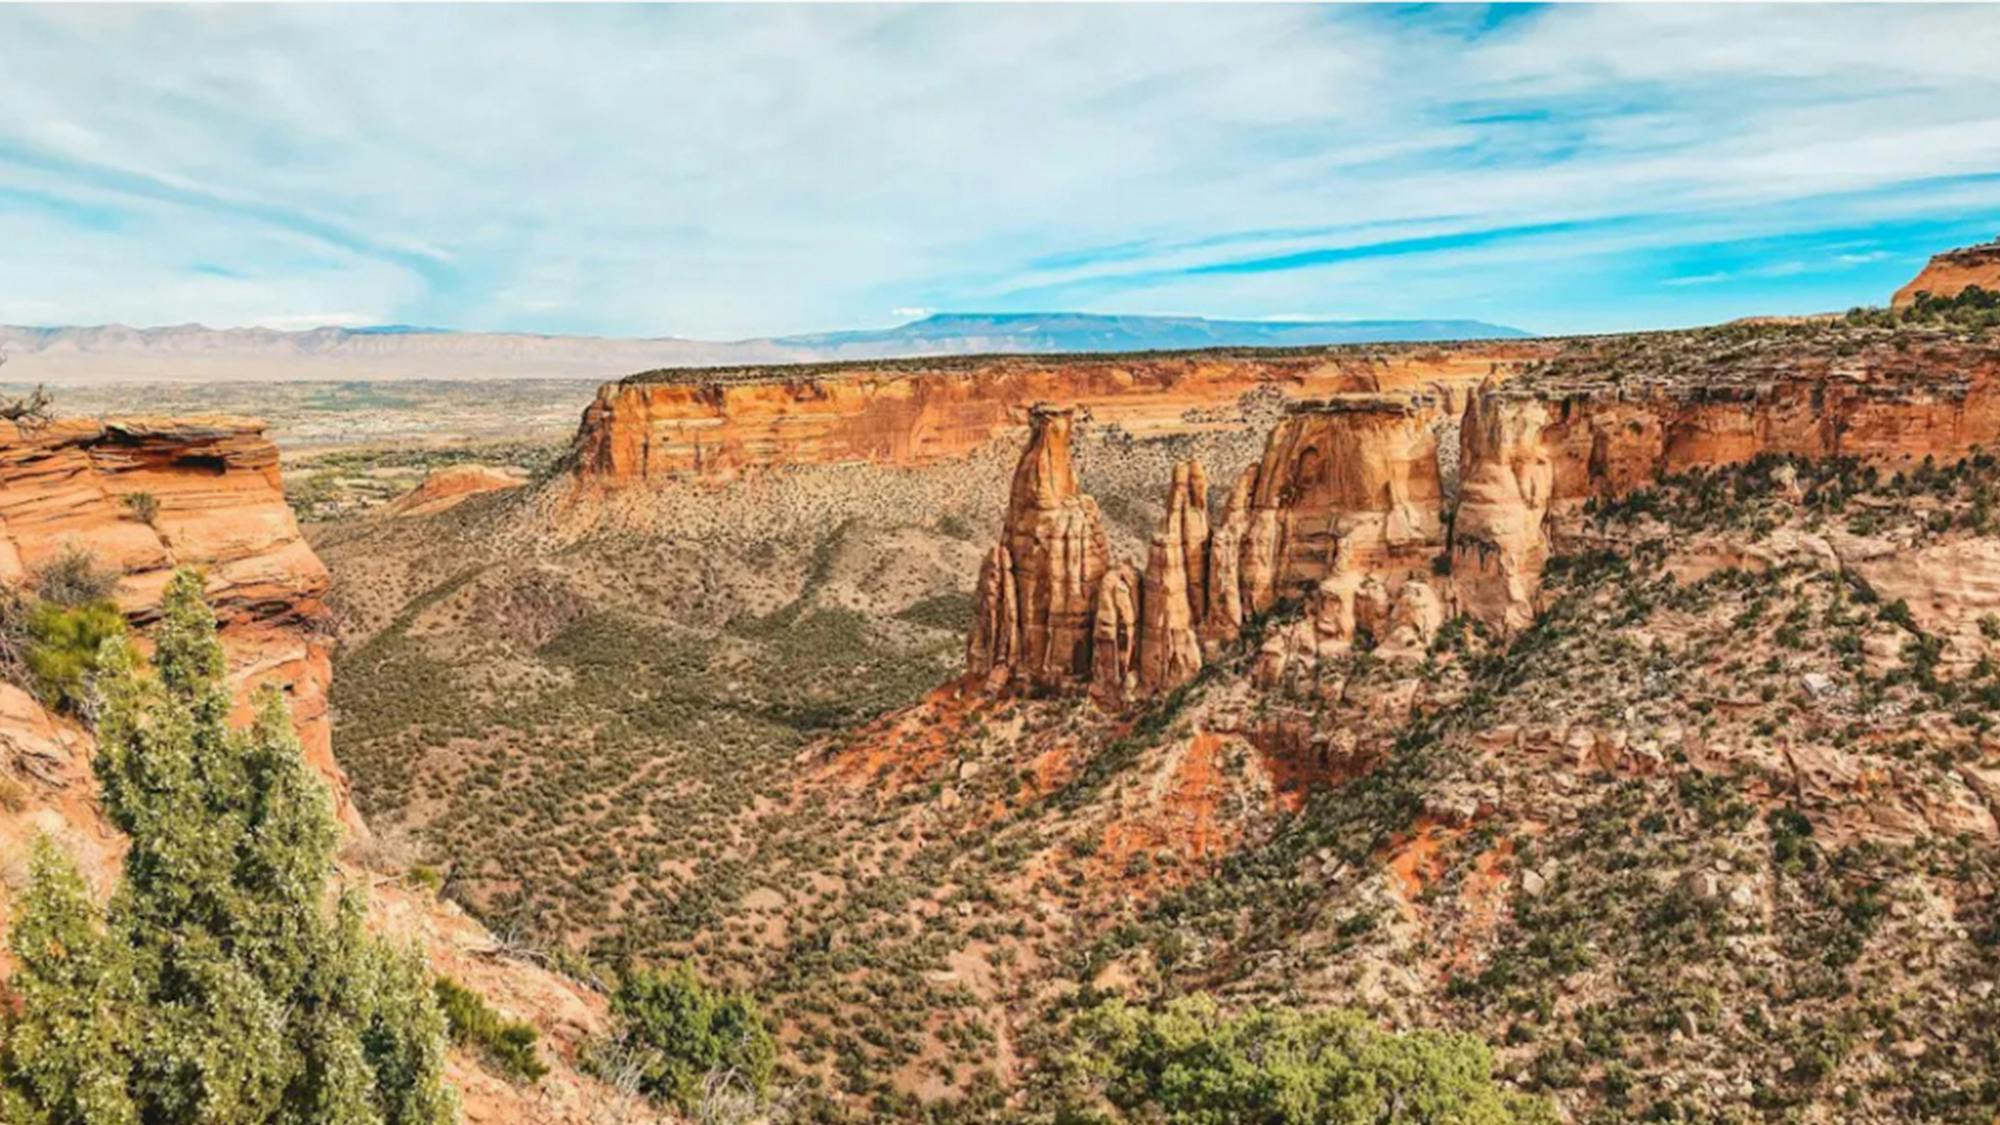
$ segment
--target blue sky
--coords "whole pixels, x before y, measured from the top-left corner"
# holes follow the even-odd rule
[[[1474,317],[1549,332],[1665,326],[1878,303],[1937,249],[2000,235],[2000,6],[1036,7],[0,7],[0,324],[419,324],[472,329],[723,338],[884,325],[927,311],[1079,310],[1245,317]]]

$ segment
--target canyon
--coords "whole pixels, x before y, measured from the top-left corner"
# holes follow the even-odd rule
[[[16,582],[76,546],[121,569],[120,600],[142,632],[172,565],[206,565],[236,673],[288,681],[309,741],[330,718],[348,784],[349,874],[375,886],[377,927],[421,934],[436,966],[542,1027],[556,1074],[523,1088],[456,1060],[478,1120],[581,1120],[609,1094],[569,1064],[609,1017],[601,996],[517,950],[583,963],[682,961],[761,998],[783,1045],[785,1081],[833,1119],[901,1119],[996,1088],[1028,1092],[1077,996],[1151,1000],[1195,988],[1250,1002],[1359,1006],[1389,1025],[1468,1028],[1494,1044],[1507,1082],[1601,1113],[1623,1081],[1652,1102],[1726,1113],[1767,1098],[1840,1117],[1833,1082],[1864,1093],[1846,1120],[1889,1120],[1943,1088],[1975,1105],[1992,966],[1980,946],[2000,788],[1987,708],[2000,590],[1990,506],[2000,348],[1990,331],[1853,318],[1570,339],[1112,356],[998,357],[654,374],[605,385],[580,422],[566,463],[530,477],[457,464],[380,508],[298,526],[276,489],[275,452],[253,421],[200,418],[65,422],[0,443],[0,562]],[[27,809],[0,822],[15,837],[50,826],[105,865],[117,850],[90,808],[87,732],[10,688],[0,698]],[[1830,1078],[1745,1094],[1743,1083],[1793,1074],[1799,1028],[1840,1025],[1870,1037]],[[1622,1014],[1626,1078],[1573,1047]],[[388,851],[443,872],[446,902],[368,858]],[[1827,986],[1817,948],[1859,949]],[[1702,990],[1756,995],[1762,1024]],[[1548,960],[1582,942],[1594,961]]]

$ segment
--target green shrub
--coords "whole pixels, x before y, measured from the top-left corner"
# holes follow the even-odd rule
[[[101,908],[71,861],[48,839],[40,840],[9,942],[17,968],[7,985],[16,1001],[0,1007],[0,1120],[41,1125],[270,1125],[309,1121],[329,1125],[442,1125],[456,1117],[455,1099],[443,1079],[445,1026],[414,950],[394,950],[366,933],[358,895],[342,895],[337,912],[326,909],[339,831],[325,786],[306,764],[282,697],[273,687],[260,692],[254,723],[232,730],[222,648],[197,575],[182,570],[167,587],[150,676],[122,638],[103,645],[96,770],[105,818],[130,841],[110,909]]]
[[[99,669],[104,642],[125,633],[125,619],[114,603],[102,600],[71,606],[45,601],[30,611],[25,663],[40,696],[52,706],[81,713],[89,703],[90,682]]]
[[[622,1024],[613,1047],[642,1061],[639,1089],[648,1096],[692,1109],[711,1074],[733,1072],[746,1086],[760,1094],[768,1089],[775,1067],[776,1043],[753,1000],[744,994],[723,994],[707,987],[685,962],[667,973],[639,970],[628,975],[613,997],[613,1010]]]
[[[28,631],[33,606],[29,598],[17,587],[0,585],[0,680],[26,688],[33,688],[33,679],[26,662],[26,655],[32,639]]]
[[[1501,1092],[1493,1082],[1491,1050],[1471,1036],[1440,1032],[1386,1033],[1359,1012],[1255,1008],[1226,1016],[1211,997],[1199,994],[1178,999],[1155,1013],[1114,1000],[1081,1014],[1072,1029],[1073,1047],[1061,1063],[1067,1120],[1157,1121],[1180,1125],[1384,1125],[1426,1122],[1501,1125],[1556,1120],[1547,1104]]]
[[[975,608],[973,598],[967,593],[951,591],[917,601],[897,614],[897,618],[916,624],[957,633],[965,632],[970,628]]]
[[[158,515],[159,507],[157,498],[149,492],[140,491],[124,494],[121,498],[124,505],[139,520],[149,525],[153,524]]]
[[[488,1005],[480,994],[440,975],[434,982],[434,989],[454,1043],[478,1050],[486,1060],[508,1077],[533,1083],[549,1071],[536,1052],[537,1030],[526,1022],[506,1019]]]
[[[35,593],[44,601],[67,607],[79,606],[108,599],[113,595],[118,579],[117,573],[97,568],[93,554],[73,546],[66,549],[56,558],[35,571],[32,582]]]

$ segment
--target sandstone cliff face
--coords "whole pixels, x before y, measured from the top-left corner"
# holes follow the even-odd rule
[[[1553,345],[1540,341],[1488,341],[1479,343],[1195,353],[1146,356],[994,357],[658,373],[604,386],[584,414],[575,445],[575,477],[580,484],[602,489],[673,478],[724,479],[746,471],[788,466],[853,463],[920,465],[965,455],[995,439],[1017,432],[1023,411],[1038,401],[1062,402],[1089,410],[1098,422],[1145,438],[1239,424],[1245,395],[1303,399],[1335,394],[1422,389],[1460,398],[1483,380],[1548,356]]]
[[[1138,689],[1147,696],[1171,690],[1191,680],[1203,664],[1195,628],[1199,606],[1206,602],[1203,580],[1207,570],[1206,477],[1199,462],[1186,462],[1176,466],[1169,495],[1167,514],[1152,540],[1141,586],[1137,643]]]
[[[1992,242],[1952,250],[1933,256],[1918,275],[1894,294],[1891,307],[1903,308],[1915,303],[1918,293],[1927,293],[1939,298],[1953,297],[1969,287],[1976,285],[1991,292],[2000,292],[2000,238]]]
[[[256,420],[208,417],[180,419],[66,420],[28,431],[0,422],[0,582],[19,583],[68,550],[88,551],[99,567],[121,571],[116,596],[143,638],[173,569],[190,564],[204,569],[240,705],[257,685],[274,682],[287,693],[308,759],[328,780],[351,843],[367,837],[331,748],[326,700],[331,674],[325,568],[300,535],[278,485],[278,452]],[[622,1113],[621,1120],[649,1120],[646,1110],[579,1073],[574,1064],[583,1043],[609,1026],[605,1000],[571,980],[507,956],[490,934],[456,907],[343,862],[342,880],[369,885],[370,927],[422,948],[431,967],[476,989],[510,1017],[530,1019],[542,1030],[551,1073],[531,1089],[493,1077],[466,1052],[454,1051],[448,1068],[470,1122],[542,1122],[581,1125]],[[0,682],[0,936],[10,928],[13,894],[26,882],[25,860],[37,835],[51,835],[69,852],[98,893],[109,893],[127,841],[101,815],[91,763],[95,748],[89,728],[49,711],[25,690]],[[0,983],[12,968],[0,945]],[[150,495],[150,506],[125,498]],[[233,719],[248,722],[247,705]]]
[[[1548,420],[1545,404],[1535,400],[1505,401],[1489,390],[1472,398],[1460,427],[1460,487],[1451,538],[1451,578],[1461,607],[1472,616],[1508,631],[1526,627],[1536,614],[1534,600],[1549,547],[1544,523],[1551,503],[1555,469],[1542,435]]]
[[[208,595],[217,611],[240,704],[262,683],[277,683],[286,690],[309,760],[333,785],[344,821],[358,829],[343,774],[332,754],[327,702],[332,655],[323,596],[330,582],[326,569],[304,541],[279,486],[277,450],[257,420],[215,416],[191,418],[130,418],[101,422],[68,419],[28,431],[0,422],[0,583],[20,583],[67,551],[85,551],[99,567],[121,573],[115,596],[132,621],[142,626],[157,613],[160,596],[175,567],[194,565],[206,571]]]
[[[1396,650],[1419,651],[1446,617],[1462,613],[1505,636],[1533,622],[1552,540],[1576,524],[1589,498],[1621,496],[1668,476],[1780,454],[1816,459],[1848,455],[1891,468],[1957,460],[2000,441],[2000,347],[1937,335],[1905,335],[1811,338],[1780,352],[1793,337],[1753,337],[1709,366],[1687,366],[1683,341],[1672,365],[1655,366],[1644,341],[1575,342],[1556,360],[1460,395],[1432,390],[1354,392],[1296,404],[1270,434],[1262,457],[1239,477],[1218,520],[1208,519],[1208,480],[1198,463],[1177,466],[1143,572],[1120,570],[1107,582],[1096,507],[1079,494],[1068,454],[1070,414],[1040,407],[1035,434],[1018,472],[1006,531],[988,570],[1013,574],[1013,591],[982,578],[970,669],[1046,691],[1088,683],[1100,701],[1123,705],[1184,684],[1239,635],[1246,620],[1286,599],[1304,599],[1303,620],[1266,638],[1258,675],[1270,680],[1307,661],[1345,652],[1361,637]],[[1019,604],[1019,632],[1006,631],[1010,596]],[[1916,579],[1888,577],[1936,601]],[[1019,654],[1012,662],[997,655],[1010,643]]]
[[[1006,536],[1020,624],[1017,671],[1025,685],[1035,688],[1056,687],[1089,674],[1092,621],[1098,586],[1109,565],[1109,545],[1095,501],[1079,490],[1071,458],[1074,411],[1039,407],[1033,413],[1031,441],[1014,477],[1006,523]]]
[[[1073,410],[1038,405],[1031,413],[1031,437],[1014,474],[1002,540],[986,558],[979,585],[977,614],[968,649],[969,666],[976,674],[1000,674],[1028,690],[1056,689],[1091,677],[1094,620],[1099,587],[1109,565],[1109,545],[1095,501],[1079,490],[1072,461]]]
[[[1426,396],[1356,395],[1303,404],[1272,432],[1251,492],[1248,540],[1239,548],[1245,604],[1253,613],[1268,609],[1279,596],[1333,576],[1427,571],[1442,541],[1443,492],[1437,455],[1438,402]]]

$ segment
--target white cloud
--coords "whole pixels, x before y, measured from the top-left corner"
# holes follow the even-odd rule
[[[1755,235],[1758,222],[1804,228],[1842,210],[1833,202],[1778,216],[1792,203],[2000,170],[2000,11],[1984,7],[1552,7],[1468,39],[1466,11],[1408,15],[1363,7],[1048,7],[101,7],[0,9],[0,239],[0,319],[248,322],[334,309],[380,321],[719,337],[854,326],[895,305],[966,309],[1046,286],[1104,306],[1147,304],[1250,317],[1281,308],[1340,307],[1356,315],[1443,315],[1488,296],[1517,301],[1552,264],[1543,255],[1678,239],[1646,223]],[[1317,246],[1636,215],[1641,226],[1271,275],[1176,277],[1174,269]],[[1995,207],[1994,189],[1943,181],[1851,212]],[[1139,250],[1101,261],[1075,251],[1136,243]],[[1482,280],[1463,269],[1496,260],[1513,271]]]

